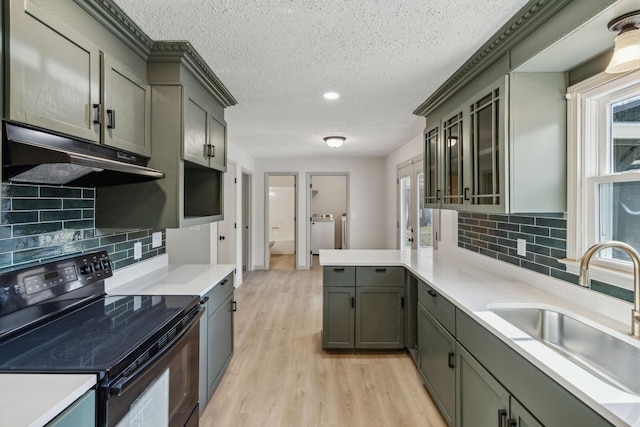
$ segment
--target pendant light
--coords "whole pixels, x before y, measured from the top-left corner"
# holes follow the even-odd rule
[[[324,138],[323,138],[329,147],[334,148],[338,148],[342,146],[346,139],[345,137],[339,136],[329,136]]]
[[[605,71],[610,74],[628,72],[640,68],[640,9],[621,16],[609,22],[608,27],[610,31],[618,32],[618,36],[615,38],[614,53],[608,66]]]

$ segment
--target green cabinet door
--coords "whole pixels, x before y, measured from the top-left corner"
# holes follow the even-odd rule
[[[209,167],[209,160],[207,148],[208,134],[207,129],[209,117],[205,100],[200,98],[196,93],[185,86],[184,89],[184,134],[182,151],[183,159],[202,166]]]
[[[404,328],[405,324],[404,309],[404,287],[383,287],[374,286],[370,287],[356,287],[356,304],[355,347],[365,349],[400,349],[404,347]]]
[[[537,421],[529,411],[521,405],[519,401],[512,396],[511,395],[510,404],[510,422],[508,427],[545,427],[538,421]]]
[[[490,427],[505,426],[509,409],[509,392],[499,384],[479,362],[461,346],[457,344],[456,354],[457,376],[456,399],[456,427]]]
[[[210,167],[220,170],[226,171],[226,164],[227,160],[226,149],[226,125],[211,116],[209,117],[208,136],[208,142],[211,146],[211,149],[209,163]]]
[[[419,368],[425,380],[426,385],[449,425],[453,426],[455,421],[455,339],[422,305],[418,304],[419,319],[418,323],[419,345]]]
[[[5,113],[12,119],[72,135],[96,142],[100,142],[100,125],[95,123],[97,111],[94,107],[100,105],[100,53],[99,48],[58,18],[28,0],[7,2],[10,24],[6,26],[8,33],[6,40],[9,47],[5,53],[9,69],[7,75],[8,109]]]
[[[323,319],[322,344],[324,349],[350,349],[354,348],[355,342],[355,287],[324,287],[323,294]]]
[[[89,390],[55,418],[46,425],[46,427],[77,427],[79,426],[88,427],[96,425],[96,399],[94,390]]]
[[[150,121],[151,117],[151,89],[147,82],[108,54],[104,54],[103,66],[105,107],[103,113],[104,144],[146,156],[151,157]]]
[[[233,326],[233,293],[212,313],[207,318],[208,327],[207,382],[207,397],[210,398],[223,375],[224,371],[232,356],[234,347]]]

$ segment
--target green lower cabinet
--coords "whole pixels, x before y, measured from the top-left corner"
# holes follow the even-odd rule
[[[363,349],[402,349],[404,345],[404,328],[405,324],[404,311],[404,287],[383,287],[374,286],[370,287],[356,287],[356,308],[355,347]]]
[[[419,368],[424,380],[425,384],[447,422],[452,427],[455,422],[455,355],[456,345],[455,338],[420,304],[418,304],[418,332],[419,354]]]
[[[458,344],[457,349],[457,427],[543,427],[509,392],[468,352]]]
[[[94,390],[89,390],[55,418],[46,425],[46,427],[76,427],[80,426],[87,427],[96,425],[96,399]]]
[[[234,347],[233,304],[233,294],[228,297],[216,311],[209,316],[207,320],[208,326],[208,348],[207,371],[207,396],[209,400],[222,377],[229,362],[233,354]]]
[[[322,342],[323,348],[340,349],[353,349],[355,345],[355,287],[332,286],[323,288],[323,319]]]

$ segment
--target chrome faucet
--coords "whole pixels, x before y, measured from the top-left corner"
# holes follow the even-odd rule
[[[594,245],[587,250],[583,256],[580,265],[580,269],[579,284],[584,287],[589,287],[589,263],[594,255],[603,249],[610,248],[615,248],[620,249],[627,253],[633,262],[634,270],[634,306],[632,310],[631,329],[630,336],[640,339],[640,256],[634,248],[624,242],[616,241],[606,241]]]

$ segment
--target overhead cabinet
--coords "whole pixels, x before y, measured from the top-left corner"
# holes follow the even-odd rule
[[[428,126],[424,134],[425,184],[425,202],[428,207],[492,213],[508,213],[561,212],[565,210],[565,188],[556,184],[565,180],[566,106],[565,102],[566,80],[564,73],[513,73],[503,76],[489,85],[478,89],[471,85],[466,92],[471,93],[462,102],[452,106],[449,102],[426,118]]]
[[[144,74],[134,72],[131,67],[117,60],[113,54],[88,38],[86,34],[70,26],[53,13],[30,0],[21,1],[11,0],[4,3],[5,13],[8,18],[5,30],[8,42],[5,54],[8,60],[7,77],[8,84],[6,116],[11,119],[49,129],[149,157],[151,153],[150,137],[151,93]],[[113,43],[112,48],[125,53],[120,56],[133,57],[138,69],[144,62],[143,58],[135,56],[125,44]],[[79,8],[70,9],[79,16],[86,13]]]
[[[148,61],[147,73],[151,88],[153,156],[148,166],[163,171],[167,177],[162,180],[117,188],[101,188],[97,190],[96,204],[96,225],[100,228],[123,228],[136,227],[177,228],[215,222],[223,219],[223,204],[224,174],[226,170],[226,123],[224,119],[224,107],[236,104],[235,100],[188,42],[154,42]]]

